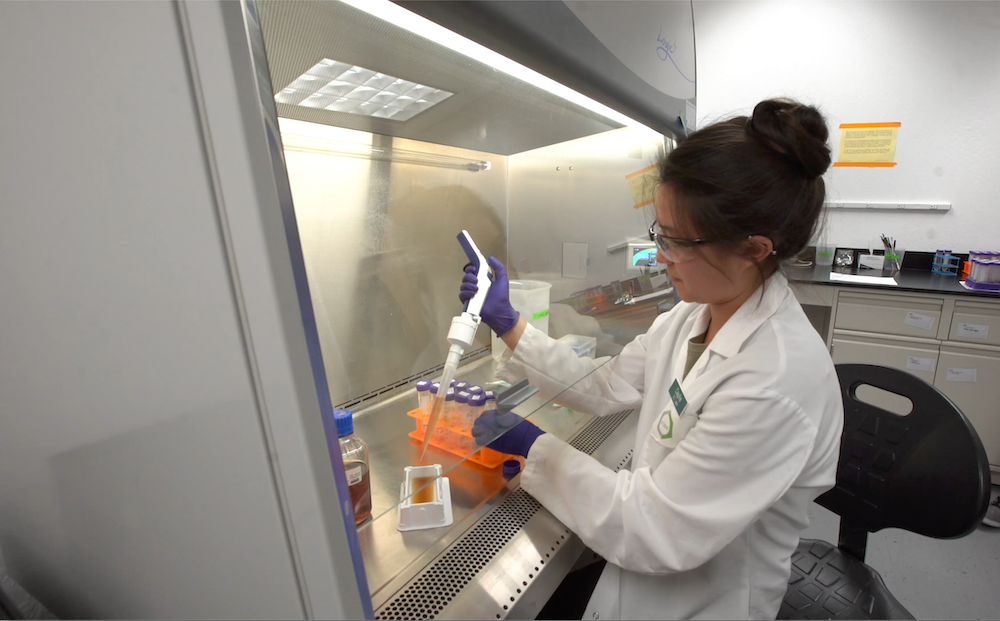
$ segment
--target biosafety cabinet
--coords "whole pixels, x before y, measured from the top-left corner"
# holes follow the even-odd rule
[[[0,458],[5,467],[0,533],[7,568],[32,593],[62,616],[533,618],[574,564],[588,562],[583,543],[519,487],[518,476],[500,467],[508,457],[476,446],[468,432],[469,418],[443,420],[420,461],[422,420],[415,383],[440,375],[466,258],[455,236],[464,231],[508,268],[514,303],[530,322],[573,352],[603,366],[675,300],[648,237],[656,165],[694,118],[694,58],[690,3],[396,3],[375,1],[178,2],[74,5],[55,10],[27,2],[3,7],[6,39],[25,53],[0,67],[45,97],[17,107],[21,126],[4,126],[18,158],[8,161],[3,184],[13,198],[3,224],[22,235],[3,248],[17,272],[5,272],[4,390],[0,423]],[[557,392],[521,392],[510,408],[614,469],[628,465],[636,415],[627,409],[599,419],[560,405],[560,393],[588,380],[583,370]],[[461,360],[456,379],[508,396],[495,371],[503,349],[483,326]],[[369,468],[345,470],[332,417],[335,408],[353,411],[354,434],[369,443]],[[421,463],[441,467],[431,500],[450,502],[440,516],[422,512],[405,473]],[[52,57],[73,66],[75,105],[56,111],[55,85],[39,66]],[[368,483],[372,514],[356,525],[350,485],[357,477]],[[57,144],[40,158],[37,144]]]
[[[477,446],[464,423],[440,423],[423,462],[419,440],[427,423],[414,385],[420,380],[436,380],[445,359],[449,321],[463,310],[457,294],[466,258],[455,236],[466,229],[485,255],[498,257],[507,267],[522,315],[553,337],[571,343],[579,354],[605,364],[673,302],[673,291],[646,233],[655,216],[649,201],[657,164],[693,117],[694,75],[690,3],[647,3],[632,20],[659,20],[655,33],[648,27],[635,71],[622,70],[636,85],[635,97],[603,97],[609,106],[408,10],[418,11],[490,44],[479,25],[484,19],[536,43],[540,69],[587,88],[590,56],[629,57],[607,24],[615,19],[612,3],[549,3],[547,16],[531,3],[512,13],[501,3],[483,3],[479,16],[435,3],[285,2],[266,0],[252,4],[264,53],[257,71],[266,71],[284,157],[276,176],[286,175],[303,266],[327,392],[322,407],[351,409],[355,433],[369,443],[371,515],[356,527],[355,567],[369,593],[375,618],[533,618],[572,566],[590,561],[581,542],[502,471],[503,455]],[[601,419],[560,406],[558,394],[538,394],[516,404],[515,411],[615,469],[627,466],[635,424],[631,409]],[[416,489],[407,486],[405,467],[440,463],[452,511],[446,526],[407,531]],[[499,394],[509,386],[494,375],[504,348],[483,325],[454,378]],[[596,44],[574,52],[561,74],[542,48],[563,45],[547,39],[553,22],[577,28]],[[662,85],[675,85],[674,97],[658,89],[654,106],[642,101],[652,87],[635,75],[663,75]],[[332,468],[343,477],[334,431],[326,425]]]

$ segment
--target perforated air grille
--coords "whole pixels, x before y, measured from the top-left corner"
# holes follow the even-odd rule
[[[490,561],[514,536],[541,507],[537,501],[521,489],[517,489],[473,529],[456,542],[445,554],[434,562],[403,590],[391,599],[376,612],[375,619],[400,620],[434,619],[452,600]]]
[[[592,454],[617,428],[634,410],[629,409],[614,414],[598,418],[594,421],[571,441],[570,445],[587,454]]]

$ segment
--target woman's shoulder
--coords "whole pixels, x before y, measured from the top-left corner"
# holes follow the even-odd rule
[[[832,358],[823,339],[812,325],[798,303],[783,305],[748,342],[743,354],[747,357],[746,365],[757,369],[755,381],[759,382],[760,387],[785,396],[801,406],[804,410],[816,412],[820,404],[824,405],[839,401],[840,390]]]

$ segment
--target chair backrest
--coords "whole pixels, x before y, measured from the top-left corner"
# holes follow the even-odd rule
[[[865,535],[891,526],[936,538],[955,538],[967,535],[977,527],[987,510],[990,496],[990,470],[984,447],[974,428],[958,407],[937,389],[911,374],[896,369],[866,364],[837,364],[836,368],[841,386],[845,410],[845,421],[836,487],[816,500],[842,517],[841,538],[843,544],[845,528]],[[860,400],[856,396],[857,387],[866,384],[904,396],[913,403],[911,414],[901,416]],[[864,557],[864,539],[861,540],[860,559]]]

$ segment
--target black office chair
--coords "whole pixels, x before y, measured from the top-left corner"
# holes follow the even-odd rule
[[[987,511],[990,494],[990,472],[985,450],[975,430],[957,406],[937,389],[909,373],[890,368],[860,364],[840,364],[836,366],[843,394],[845,420],[836,487],[818,498],[816,502],[841,516],[839,544],[835,547],[823,541],[802,539],[792,558],[792,572],[777,619],[914,619],[887,589],[879,573],[864,563],[868,533],[888,528],[898,528],[940,539],[960,538],[974,531]],[[910,415],[900,416],[859,400],[855,392],[863,383],[907,397],[914,405]]]

